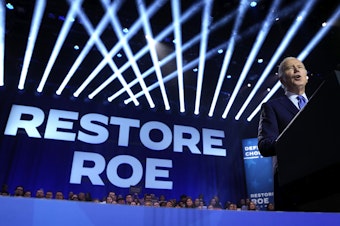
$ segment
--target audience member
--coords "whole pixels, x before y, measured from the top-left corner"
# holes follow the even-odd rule
[[[144,203],[150,201],[152,204],[152,198],[151,194],[147,193],[146,193],[141,201],[143,206],[144,205],[146,204]]]
[[[24,193],[24,187],[20,185],[21,186],[17,186],[14,192],[13,196],[18,197],[23,197]]]
[[[33,197],[32,196],[31,191],[27,190],[24,192],[24,197],[29,198]]]
[[[36,193],[35,197],[38,198],[45,198],[45,194],[43,189],[38,189],[36,192]]]
[[[248,205],[248,210],[251,211],[257,211],[258,210],[257,206],[254,202],[250,201]]]
[[[227,210],[237,210],[237,205],[234,203],[229,203],[229,206],[228,204]]]
[[[79,192],[78,195],[78,200],[81,201],[86,201],[86,194],[83,192]]]
[[[174,207],[174,203],[171,201],[167,201],[166,203],[166,207]]]
[[[210,207],[210,205],[213,206],[214,209],[222,209],[222,205],[218,202],[218,198],[217,200],[215,196],[210,200],[209,205]]]
[[[55,199],[62,200],[64,199],[64,196],[62,192],[61,191],[57,191],[55,195]]]
[[[126,204],[125,199],[123,197],[119,196],[117,200],[117,204]]]
[[[113,201],[111,196],[107,196],[105,202],[105,204],[113,204]]]
[[[91,202],[92,200],[93,202],[92,196],[90,192],[86,192],[85,195],[85,201]]]
[[[133,200],[133,198],[131,194],[127,194],[125,197],[125,202],[127,205],[131,205],[131,203]]]
[[[8,185],[7,184],[3,184],[2,186],[0,195],[5,196],[10,196],[10,194],[8,190]]]
[[[181,195],[178,200],[172,199],[167,200],[164,195],[160,195],[159,199],[153,194],[148,193],[144,194],[144,201],[142,205],[137,195],[131,195],[130,193],[124,196],[120,194],[118,195],[114,192],[109,192],[107,197],[105,197],[102,202],[97,198],[91,198],[91,194],[89,193],[80,192],[76,194],[72,192],[69,192],[69,198],[66,200],[75,201],[83,201],[96,203],[109,204],[116,204],[129,205],[133,206],[140,205],[152,207],[185,208],[210,209],[208,210],[221,210],[223,209],[219,203],[215,200],[219,200],[217,196],[214,196],[210,201],[208,206],[204,206],[203,195],[201,195],[194,200],[188,195]],[[36,198],[40,198],[53,199],[53,191],[47,191],[45,195],[43,188],[41,188],[36,191]],[[241,199],[240,204],[244,203],[248,203],[247,210],[255,211],[259,210],[258,206],[248,198],[246,199]],[[241,210],[235,203],[228,201],[226,204],[226,210]],[[17,186],[14,193],[13,197],[20,197],[22,193],[23,186]],[[54,199],[59,200],[65,200],[63,193],[60,191],[56,191]],[[269,203],[264,210],[270,211],[274,210],[274,203]],[[22,197],[31,197],[31,191],[24,191]],[[85,199],[81,200],[79,199],[79,195],[81,196],[84,194]],[[117,201],[112,199],[117,198]]]
[[[79,201],[78,196],[77,194],[73,194],[70,199],[70,200],[75,201]]]
[[[68,194],[68,199],[71,200],[72,200],[72,198],[74,194],[71,190]]]
[[[274,211],[275,209],[275,207],[273,203],[269,203],[266,208],[267,211]]]
[[[185,208],[195,208],[194,202],[193,201],[191,197],[187,196],[185,203]]]
[[[144,206],[153,206],[153,204],[151,200],[147,200],[144,202]]]
[[[52,199],[53,197],[53,192],[51,191],[47,191],[45,195],[45,198],[48,199]]]

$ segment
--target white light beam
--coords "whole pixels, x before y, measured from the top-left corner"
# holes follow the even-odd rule
[[[243,105],[248,105],[251,100],[254,96],[255,94],[261,86],[263,82],[271,71],[274,66],[295,35],[296,35],[297,31],[299,28],[303,23],[310,12],[312,8],[315,3],[315,0],[308,0],[306,5],[304,5],[298,16],[297,16],[295,21],[286,34],[284,38],[275,52],[269,63],[262,74],[254,87],[246,100]],[[221,117],[225,118],[228,112],[226,110]]]
[[[36,1],[33,18],[31,23],[30,32],[28,38],[28,40],[24,58],[23,62],[23,66],[21,72],[19,83],[18,85],[18,89],[23,90],[29,66],[33,52],[36,40],[39,30],[43,15],[46,4],[46,0],[38,0],[40,1]]]
[[[52,68],[55,62],[64,42],[73,23],[77,10],[81,7],[83,0],[74,0],[74,1],[67,15],[57,40],[50,57],[47,65],[44,72],[41,80],[37,89],[38,92],[42,92],[49,75]]]
[[[6,9],[5,4],[7,3],[3,0],[1,0],[0,11],[0,66],[0,86],[4,86],[4,62],[5,44],[5,36],[6,28],[5,24],[6,20]]]
[[[174,32],[174,36],[176,41],[175,44],[176,56],[176,60],[178,75],[178,86],[179,96],[180,112],[185,112],[184,91],[183,70],[182,71],[183,65],[182,48],[182,36],[181,29],[180,16],[181,6],[180,1],[174,0],[171,1],[173,22]]]
[[[202,88],[204,73],[206,57],[205,57],[208,44],[208,39],[209,33],[208,29],[211,22],[211,13],[213,1],[209,0],[205,0],[206,5],[203,11],[202,21],[201,34],[201,40],[200,47],[199,51],[200,51],[199,59],[198,72],[197,85],[196,94],[195,105],[194,114],[198,115],[200,106]]]

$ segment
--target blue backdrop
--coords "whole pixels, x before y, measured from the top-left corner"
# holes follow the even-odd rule
[[[77,192],[90,192],[94,198],[103,198],[110,190],[122,195],[129,194],[129,184],[143,188],[141,193],[153,193],[158,196],[163,194],[169,199],[185,194],[194,198],[202,194],[207,202],[215,195],[219,196],[223,204],[227,201],[237,202],[246,195],[245,177],[241,143],[243,138],[241,133],[242,127],[239,123],[218,119],[195,117],[157,110],[151,111],[133,106],[115,106],[111,104],[93,101],[82,101],[44,95],[35,95],[28,92],[19,93],[16,89],[5,88],[0,91],[1,114],[0,119],[0,183],[8,184],[10,193],[14,191],[16,185],[22,185],[34,195],[37,189],[60,191],[67,195],[69,191]]]

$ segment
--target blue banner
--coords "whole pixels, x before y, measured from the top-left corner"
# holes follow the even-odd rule
[[[36,190],[42,188],[46,191],[62,191],[66,197],[69,192],[89,192],[93,197],[102,199],[110,190],[123,195],[128,194],[131,186],[140,188],[142,194],[152,193],[157,196],[164,195],[169,199],[178,198],[183,194],[196,198],[202,194],[207,202],[215,195],[219,196],[223,206],[226,201],[238,202],[245,194],[244,180],[243,161],[240,157],[240,140],[237,128],[227,127],[223,121],[200,117],[187,116],[164,111],[139,109],[134,106],[115,106],[108,103],[73,100],[59,96],[55,97],[25,93],[18,93],[14,90],[0,90],[0,157],[0,183],[8,184],[10,193],[14,191],[16,186],[22,185],[34,195]]]
[[[242,142],[243,150],[243,154],[245,169],[247,189],[247,194],[251,201],[255,202],[260,209],[265,209],[268,203],[274,203],[273,180],[272,161],[272,157],[263,157],[260,153],[257,146],[257,138],[251,138],[249,139],[244,139]]]

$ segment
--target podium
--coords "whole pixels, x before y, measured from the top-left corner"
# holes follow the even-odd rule
[[[276,146],[279,169],[279,186],[283,190],[286,197],[289,197],[290,202],[294,211],[325,212],[340,212],[340,107],[340,71],[336,71],[327,77],[314,93],[305,107],[298,113],[287,127],[278,138]]]

